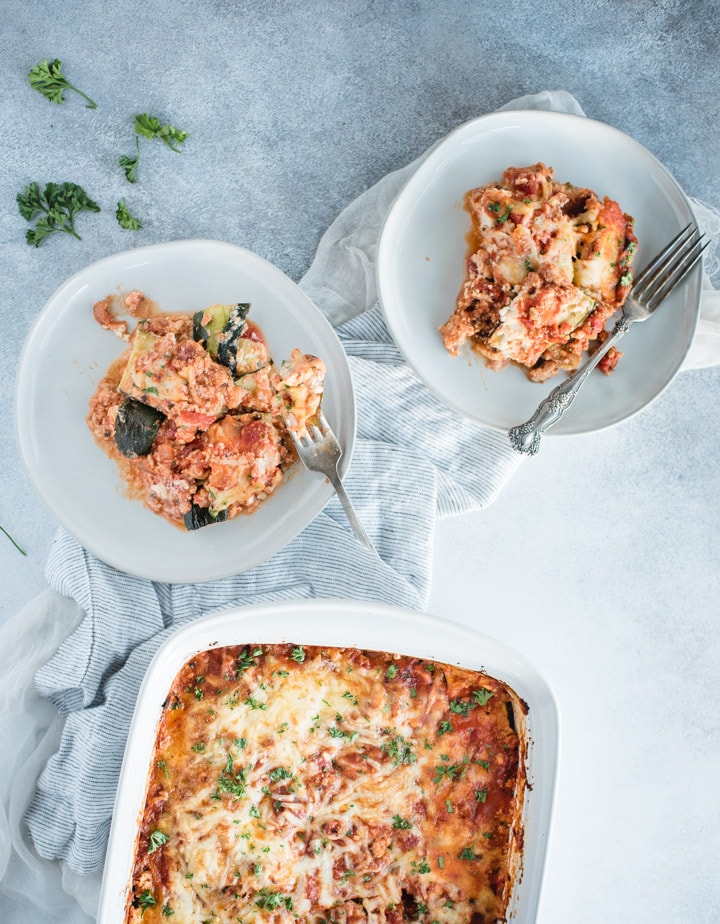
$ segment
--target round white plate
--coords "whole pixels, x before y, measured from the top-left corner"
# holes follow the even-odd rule
[[[179,529],[128,497],[116,464],[98,447],[87,425],[88,401],[109,365],[126,346],[93,319],[93,303],[111,293],[140,289],[166,311],[193,312],[214,303],[252,302],[250,318],[262,328],[275,362],[288,358],[293,347],[322,357],[328,367],[323,409],[344,450],[341,466],[346,470],[352,454],[356,424],[354,395],[346,356],[333,329],[309,298],[281,271],[257,255],[231,244],[205,240],[186,240],[145,247],[117,254],[90,265],[65,282],[50,298],[31,329],[21,355],[16,385],[16,437],[30,480],[55,518],[95,556],[123,571],[160,582],[203,582],[242,572],[272,557],[318,514],[332,495],[332,488],[322,476],[308,472],[297,462],[277,491],[252,514],[190,532]]]
[[[524,166],[540,161],[554,168],[556,180],[593,189],[601,198],[606,195],[618,201],[622,209],[634,217],[639,245],[634,266],[641,269],[678,231],[694,219],[689,202],[675,180],[653,155],[631,138],[606,124],[570,114],[534,111],[510,111],[488,115],[464,124],[445,138],[430,153],[397,196],[384,225],[378,247],[377,270],[378,291],[389,330],[410,364],[433,392],[454,410],[494,429],[505,430],[528,419],[544,396],[563,379],[559,376],[542,385],[528,381],[520,367],[509,367],[493,373],[471,352],[453,358],[445,349],[438,329],[452,314],[463,278],[470,218],[462,203],[467,190],[500,179],[507,166]],[[677,372],[691,344],[699,313],[701,274],[698,266],[651,320],[633,327],[620,344],[623,356],[613,375],[592,374],[568,412],[550,434],[577,434],[606,428],[635,414],[661,393]]]

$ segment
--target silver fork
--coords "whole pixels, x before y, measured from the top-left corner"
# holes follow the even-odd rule
[[[341,502],[350,523],[356,535],[365,546],[377,555],[377,552],[360,521],[344,488],[337,467],[343,451],[337,439],[321,411],[317,417],[319,426],[308,426],[306,436],[300,437],[290,429],[290,433],[299,457],[308,470],[322,473],[329,479]]]
[[[635,279],[632,290],[623,307],[623,313],[610,334],[596,352],[587,358],[570,377],[557,387],[542,401],[533,415],[527,422],[512,428],[509,432],[509,438],[514,449],[521,453],[533,455],[538,451],[542,434],[552,427],[561,419],[590,373],[609,350],[627,331],[632,323],[648,319],[663,301],[685,277],[700,258],[710,241],[703,242],[703,237],[697,228],[689,224],[645,267]]]

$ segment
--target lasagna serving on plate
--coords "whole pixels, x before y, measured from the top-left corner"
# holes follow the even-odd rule
[[[541,163],[526,167],[511,167],[504,171],[502,182],[470,190],[464,199],[472,220],[465,277],[454,313],[440,329],[445,346],[454,356],[466,342],[496,371],[511,363],[523,367],[529,380],[542,382],[563,370],[572,371],[578,366],[584,353],[604,339],[606,320],[623,305],[632,284],[631,265],[637,246],[632,220],[612,198],[601,199],[591,190],[555,181],[552,169]],[[620,355],[613,347],[598,365],[606,375],[614,369]]]
[[[94,304],[94,316],[101,325],[129,342],[129,348],[111,366],[91,398],[88,425],[101,446],[118,463],[132,495],[141,498],[148,508],[183,528],[194,529],[252,511],[277,488],[295,457],[287,429],[304,436],[308,422],[317,414],[322,395],[325,367],[322,359],[293,350],[290,359],[275,367],[260,329],[248,317],[250,304],[213,305],[192,315],[160,313],[142,293],[133,292],[122,298],[110,296]],[[140,320],[130,335],[126,321],[117,319],[113,309],[116,302]]]
[[[503,683],[483,673],[411,657],[345,648],[275,644],[217,648],[197,654],[179,672],[163,705],[136,845],[126,908],[126,924],[152,924],[170,917],[176,922],[310,922],[314,924],[411,921],[476,924],[504,921],[522,852],[522,811],[525,788],[525,704]]]

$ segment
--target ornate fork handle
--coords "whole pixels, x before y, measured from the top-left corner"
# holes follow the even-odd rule
[[[611,333],[596,352],[591,356],[564,382],[558,386],[542,401],[533,415],[528,421],[511,429],[509,435],[512,446],[518,452],[530,455],[536,454],[539,448],[542,434],[556,424],[563,416],[573,401],[589,374],[609,350],[628,330],[632,321],[623,315],[617,322]]]

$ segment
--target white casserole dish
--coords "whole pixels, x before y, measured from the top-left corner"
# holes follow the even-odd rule
[[[144,805],[146,786],[162,704],[176,675],[187,660],[200,651],[228,645],[292,642],[307,645],[332,645],[399,653],[482,671],[507,683],[528,706],[526,729],[528,783],[523,815],[525,845],[521,871],[511,899],[509,914],[514,924],[530,924],[536,919],[555,784],[558,741],[558,722],[555,701],[545,681],[519,653],[471,628],[407,609],[370,602],[331,600],[314,600],[229,609],[203,618],[175,632],[156,653],[141,686],[127,742],[110,833],[97,924],[119,924],[123,922],[138,825]]]

